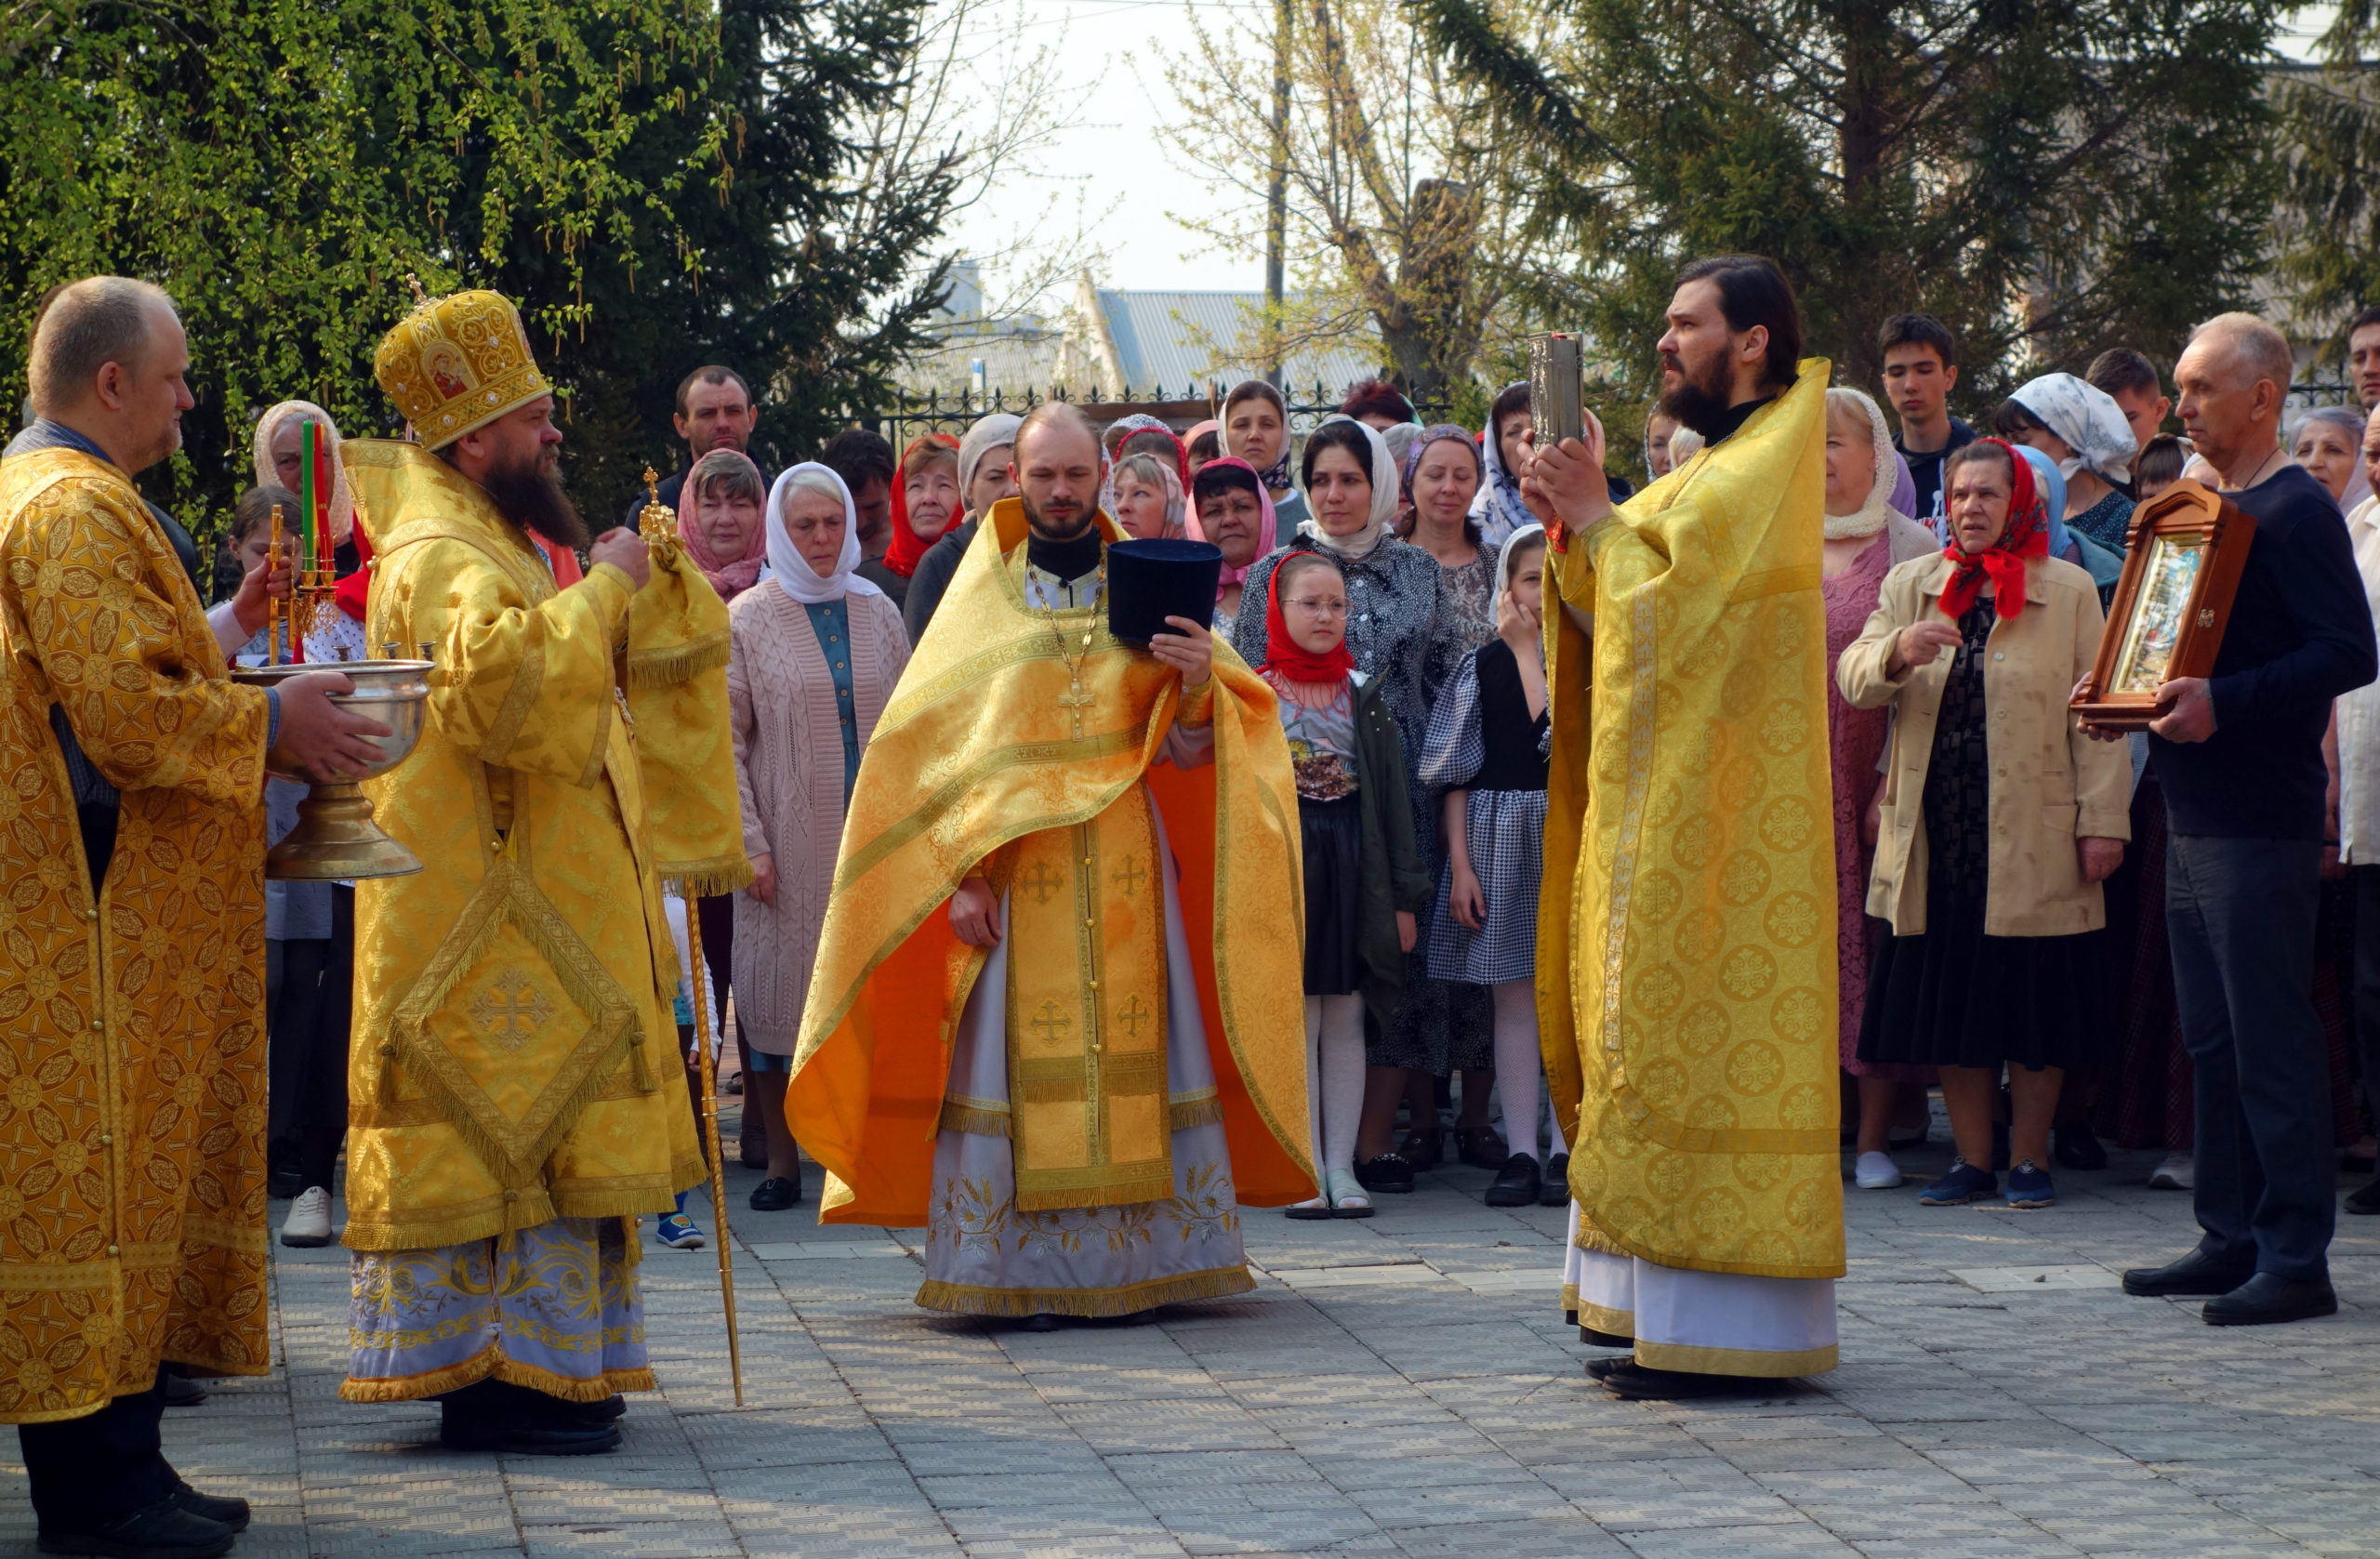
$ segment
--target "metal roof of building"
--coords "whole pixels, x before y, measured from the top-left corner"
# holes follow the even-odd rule
[[[1097,297],[1123,373],[1132,389],[1202,386],[1210,380],[1227,384],[1262,374],[1256,363],[1237,361],[1235,350],[1250,333],[1264,295],[1257,292],[1099,289]],[[1285,377],[1299,388],[1319,381],[1333,394],[1380,370],[1379,353],[1355,342],[1292,353],[1285,365]]]

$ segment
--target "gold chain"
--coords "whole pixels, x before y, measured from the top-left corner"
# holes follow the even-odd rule
[[[1106,573],[1105,550],[1103,547],[1095,593],[1091,608],[1077,608],[1090,613],[1078,654],[1069,656],[1064,634],[1059,624],[1061,609],[1053,603],[1044,608],[1061,660],[1069,672],[1069,690],[1059,701],[1068,706],[1073,716],[1074,740],[1082,740],[1082,708],[1093,700],[1081,684],[1081,667],[1096,635],[1096,608],[1104,595]]]

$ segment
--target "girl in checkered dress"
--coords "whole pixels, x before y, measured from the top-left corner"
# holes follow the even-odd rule
[[[1545,532],[1534,524],[1511,535],[1499,559],[1495,593],[1498,635],[1461,664],[1433,712],[1418,778],[1424,790],[1441,791],[1446,852],[1430,924],[1428,971],[1432,979],[1488,984],[1492,990],[1497,1090],[1501,1102],[1509,1156],[1486,1198],[1490,1206],[1563,1205],[1567,1199],[1566,1154],[1541,1166],[1538,1140],[1542,1099],[1534,980],[1550,733],[1540,623]]]

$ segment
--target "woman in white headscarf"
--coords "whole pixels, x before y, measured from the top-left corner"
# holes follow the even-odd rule
[[[2138,443],[2120,406],[2109,394],[2074,375],[2055,372],[2026,382],[1994,413],[1994,432],[2004,441],[2036,449],[2053,460],[2065,484],[2065,508],[2050,516],[2120,558],[2123,553],[2134,503],[2119,489],[2127,486]]]
[[[1933,532],[1892,506],[1908,479],[1879,405],[1861,390],[1837,387],[1827,391],[1826,484],[1822,572],[1829,653],[1828,709],[1832,767],[1841,1023],[1837,1040],[1840,1064],[1857,1079],[1859,1105],[1856,1182],[1864,1190],[1897,1187],[1902,1178],[1888,1151],[1890,1116],[1899,1083],[1932,1081],[1931,1069],[1860,1062],[1857,1055],[1874,931],[1864,908],[1875,840],[1868,822],[1883,781],[1878,763],[1890,727],[1887,709],[1852,709],[1834,684],[1833,663],[1858,637],[1878,604],[1885,575],[1897,563],[1941,551]]]
[[[766,506],[767,573],[730,605],[731,655],[728,670],[734,750],[747,853],[756,877],[735,905],[734,967],[738,1025],[754,1067],[745,1097],[760,1111],[768,1136],[768,1174],[750,1197],[755,1210],[779,1210],[795,1205],[802,1195],[798,1153],[784,1116],[784,1096],[826,906],[844,814],[863,751],[910,654],[899,611],[875,585],[854,574],[861,561],[856,510],[842,480],[826,466],[808,462],[789,468],[775,480]]]
[[[1350,610],[1345,641],[1356,675],[1382,682],[1382,700],[1397,727],[1406,760],[1408,799],[1428,870],[1436,873],[1435,808],[1417,779],[1435,695],[1448,666],[1443,645],[1451,614],[1440,566],[1429,552],[1398,539],[1391,531],[1401,491],[1396,465],[1381,433],[1358,421],[1337,415],[1317,425],[1299,456],[1298,482],[1307,513],[1291,543],[1251,564],[1244,585],[1246,601],[1268,600],[1273,572],[1292,549],[1328,551],[1345,574]],[[1410,1157],[1392,1147],[1395,1110],[1409,1069],[1442,1076],[1452,1067],[1485,1068],[1492,1052],[1492,1016],[1485,987],[1427,979],[1425,949],[1417,948],[1408,964],[1402,1012],[1395,1028],[1368,1046],[1365,1104],[1357,1148],[1357,1176],[1373,1193],[1410,1191],[1414,1179]],[[1263,666],[1268,653],[1266,614],[1243,609],[1232,634],[1233,646],[1250,666]],[[1437,1153],[1435,1126],[1428,1128],[1427,1152]]]
[[[328,520],[332,543],[342,554],[336,572],[344,575],[356,566],[351,539],[355,522],[354,503],[340,457],[341,434],[326,411],[311,402],[292,400],[275,403],[259,417],[253,438],[253,466],[256,486],[280,485],[294,493],[302,493],[302,424],[316,421],[331,477]]]

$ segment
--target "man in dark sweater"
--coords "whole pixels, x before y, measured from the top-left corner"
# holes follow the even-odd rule
[[[680,383],[676,394],[672,425],[689,453],[685,466],[659,482],[656,497],[663,506],[674,509],[686,476],[703,456],[721,448],[748,454],[748,443],[757,425],[757,412],[746,382],[731,368],[714,364],[695,368]],[[624,522],[631,531],[637,528],[648,497],[641,491],[628,503]],[[764,488],[774,478],[764,469],[761,473]]]
[[[1977,430],[1950,413],[1946,399],[1958,379],[1955,341],[1948,327],[1929,313],[1903,313],[1890,317],[1879,332],[1879,350],[1883,363],[1883,386],[1899,418],[1900,431],[1895,445],[1910,468],[1915,486],[1915,518],[1931,525],[1942,513],[1942,470],[1948,454],[1976,440]]]
[[[2167,915],[2179,1018],[2194,1073],[2197,1249],[2164,1267],[2127,1271],[2123,1287],[2135,1295],[2212,1295],[2202,1314],[2211,1325],[2268,1324],[2335,1313],[2326,1258],[2335,1222],[2331,1112],[2324,1046],[2311,997],[2320,863],[2325,838],[2327,773],[2321,746],[2334,698],[2375,678],[2374,629],[2342,517],[2328,493],[2279,448],[2277,434],[2294,363],[2281,334],[2251,315],[2223,314],[2197,330],[2175,369],[2181,416],[2197,450],[2221,476],[2228,496],[2257,525],[2212,677],[2167,680],[2149,743],[2168,809]]]

